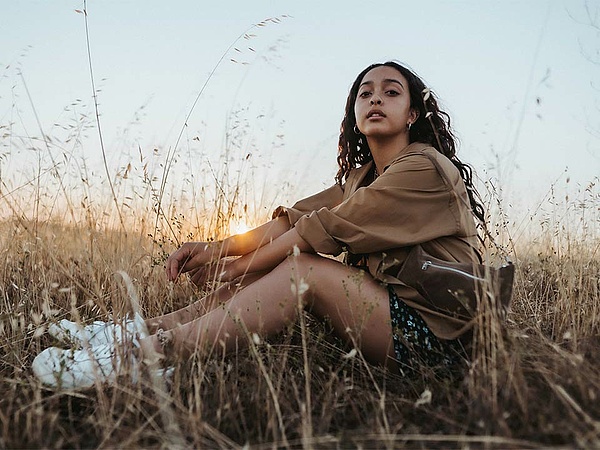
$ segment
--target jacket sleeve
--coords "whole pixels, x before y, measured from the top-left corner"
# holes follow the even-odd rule
[[[299,218],[321,208],[330,209],[338,205],[342,202],[343,194],[343,186],[336,184],[329,188],[316,194],[296,202],[292,207],[287,207],[281,206],[277,207],[273,213],[272,217],[275,218],[282,216],[287,216],[289,221],[292,226],[297,222]]]
[[[343,202],[334,208],[323,207],[299,218],[295,224],[297,231],[317,252],[335,255],[346,249],[356,254],[383,251],[394,248],[408,246],[427,241],[443,236],[458,234],[461,227],[461,219],[458,202],[453,188],[445,183],[432,161],[425,154],[410,154],[391,164],[383,174],[367,187],[361,187]]]

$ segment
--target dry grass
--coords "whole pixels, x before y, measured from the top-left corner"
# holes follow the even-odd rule
[[[165,396],[146,376],[137,386],[125,380],[79,392],[55,392],[39,386],[29,368],[36,353],[55,343],[44,331],[47,324],[63,317],[90,320],[123,314],[130,308],[126,290],[115,272],[125,270],[139,292],[144,313],[150,317],[188,304],[200,295],[188,283],[167,286],[161,268],[153,265],[156,243],[143,231],[124,233],[87,225],[70,226],[49,222],[25,222],[14,217],[1,223],[3,268],[1,273],[0,370],[0,447],[154,447],[180,445],[192,447],[287,447],[468,448],[531,447],[557,445],[591,448],[600,445],[600,356],[600,289],[597,239],[570,243],[570,250],[557,252],[547,245],[535,252],[533,244],[519,252],[528,256],[519,260],[513,307],[504,330],[487,321],[493,332],[477,344],[473,364],[460,379],[439,379],[425,371],[413,379],[398,378],[366,364],[360,356],[348,357],[348,350],[322,325],[305,316],[305,327],[297,325],[271,341],[255,343],[226,358],[197,353],[191,360],[175,360],[176,371]]]
[[[562,206],[553,198],[553,210],[530,218],[528,225],[530,237],[522,237],[522,225],[510,225],[502,213],[498,232],[519,236],[515,250],[517,273],[512,310],[503,326],[490,314],[482,314],[471,366],[461,378],[441,379],[424,369],[413,379],[399,378],[369,365],[333,336],[328,326],[303,315],[300,323],[268,342],[254,343],[225,358],[199,353],[189,360],[173,360],[176,370],[165,392],[146,375],[137,385],[123,378],[116,385],[101,385],[79,392],[55,392],[40,386],[31,373],[31,360],[44,348],[56,344],[46,332],[47,325],[62,318],[87,321],[123,316],[131,308],[127,290],[117,272],[124,271],[133,279],[145,317],[152,317],[187,305],[202,295],[188,283],[167,285],[161,266],[164,256],[185,239],[216,239],[228,233],[233,223],[247,216],[259,223],[273,205],[268,192],[243,180],[257,180],[247,156],[236,162],[231,156],[247,137],[243,133],[229,140],[222,160],[200,173],[201,185],[193,177],[167,192],[156,188],[159,178],[150,171],[157,151],[124,165],[113,183],[123,222],[116,220],[110,196],[97,187],[103,182],[87,176],[83,159],[76,174],[41,159],[37,177],[30,183],[8,187],[12,180],[0,179],[0,199],[6,212],[0,227],[0,250],[4,263],[0,268],[0,414],[0,448],[33,447],[177,447],[332,448],[346,447],[369,448],[523,448],[553,445],[587,448],[600,447],[600,246],[597,184],[592,184]],[[53,146],[67,145],[54,137]],[[69,156],[76,161],[78,148]]]

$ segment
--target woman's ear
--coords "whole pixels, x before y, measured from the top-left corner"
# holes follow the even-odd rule
[[[418,110],[414,108],[410,108],[409,116],[410,120],[411,123],[415,123],[419,117],[420,115],[419,111]]]

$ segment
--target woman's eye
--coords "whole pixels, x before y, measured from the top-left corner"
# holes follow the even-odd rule
[[[389,90],[387,91],[388,95],[394,96],[399,95],[399,92],[394,90]]]
[[[370,92],[368,91],[364,91],[358,95],[362,98],[365,98],[369,96],[370,94]]]

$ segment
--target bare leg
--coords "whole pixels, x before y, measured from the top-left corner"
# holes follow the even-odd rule
[[[223,285],[211,293],[190,305],[162,316],[146,319],[146,324],[151,334],[155,333],[160,328],[168,330],[187,323],[204,315],[228,300],[242,289],[262,277],[265,273],[253,273]]]
[[[354,340],[369,361],[386,365],[389,356],[394,356],[388,294],[384,287],[365,272],[316,255],[303,253],[296,257],[290,257],[270,272],[234,295],[224,304],[201,317],[169,331],[175,348],[185,354],[191,353],[199,346],[218,346],[219,341],[224,341],[226,351],[235,348],[236,342],[247,340],[247,332],[268,335],[278,332],[297,318],[301,308],[307,308],[319,318],[328,317],[337,333],[347,340]],[[156,336],[151,336],[142,341],[142,349],[161,349]]]

